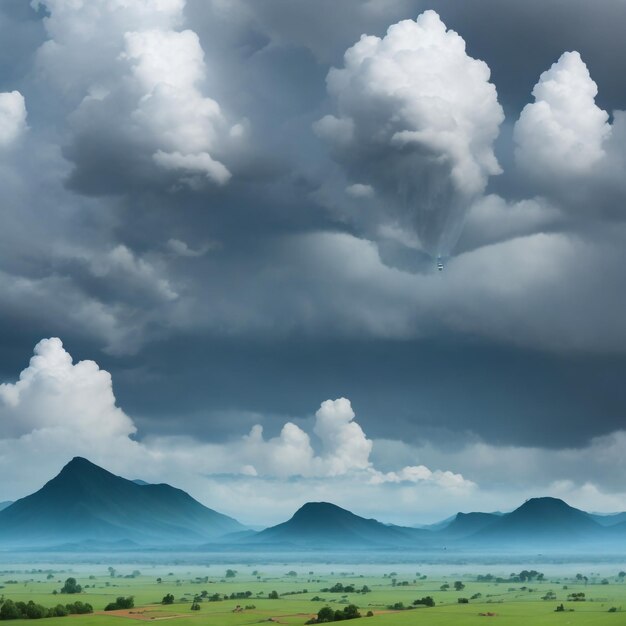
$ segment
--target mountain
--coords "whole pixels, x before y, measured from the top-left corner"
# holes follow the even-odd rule
[[[3,510],[13,504],[13,501],[4,501],[0,502],[0,511]]]
[[[439,529],[438,536],[444,536],[450,539],[462,539],[473,535],[489,527],[502,517],[500,514],[475,512],[467,513],[463,513],[459,512],[447,525]]]
[[[384,524],[374,519],[366,519],[336,505],[325,502],[309,502],[302,506],[288,521],[266,529],[257,534],[252,540],[253,543],[280,544],[303,547],[361,547],[370,546],[389,547],[410,546],[419,547],[430,533],[422,530]]]
[[[456,514],[437,522],[429,524],[413,524],[412,528],[428,530],[434,531],[441,530],[449,526],[456,518]]]
[[[554,545],[566,544],[571,545],[596,541],[605,536],[604,529],[585,512],[570,506],[560,499],[546,497],[530,499],[510,513],[502,516],[468,538],[484,544],[517,546],[521,544],[532,545],[543,545],[547,543]]]
[[[237,521],[204,506],[183,491],[166,484],[139,484],[115,475],[80,457],[76,457],[65,466],[58,475],[33,494],[19,500],[0,512],[0,543],[24,546],[45,545],[91,541],[106,542],[133,541],[143,545],[197,544],[203,541],[212,540],[226,534],[246,530]]]

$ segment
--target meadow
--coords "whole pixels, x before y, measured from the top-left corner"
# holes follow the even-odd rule
[[[303,624],[325,606],[341,609],[350,604],[356,604],[363,617],[354,623],[364,623],[370,626],[417,624],[440,626],[485,624],[549,626],[559,624],[590,626],[607,624],[626,625],[626,578],[617,576],[622,568],[611,565],[581,567],[573,564],[542,568],[544,578],[514,582],[508,579],[511,573],[519,573],[519,566],[490,568],[484,565],[411,569],[406,563],[400,568],[331,564],[296,564],[292,563],[213,565],[64,564],[57,568],[47,565],[22,565],[0,566],[0,594],[14,601],[33,601],[48,607],[80,600],[93,606],[94,614],[45,619],[43,623],[52,626],[75,623],[100,626],[121,625],[147,621],[167,621],[180,626],[204,625],[229,626],[264,623]],[[104,613],[103,608],[120,596],[134,596],[134,609]],[[59,594],[67,577],[73,577],[84,588],[80,594]],[[432,607],[420,606],[408,609],[414,600],[431,596],[436,604]],[[174,597],[174,603],[165,605],[160,602],[168,593]],[[568,596],[584,593],[585,601],[571,601]],[[348,591],[322,591],[336,586],[348,587]],[[477,577],[491,574],[495,579],[479,582]],[[199,610],[190,609],[195,598],[200,598]],[[27,624],[33,620],[11,620],[12,624]],[[562,603],[565,611],[554,611]],[[248,596],[230,599],[231,594]],[[462,589],[455,589],[455,583],[461,583]],[[459,603],[459,598],[467,599],[468,603]],[[507,579],[497,583],[495,577]],[[365,586],[369,591],[358,594]]]

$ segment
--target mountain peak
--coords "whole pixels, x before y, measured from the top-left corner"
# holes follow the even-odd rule
[[[333,515],[342,514],[355,515],[347,510],[332,503],[321,501],[319,502],[307,502],[298,509],[294,515],[294,517],[299,516],[305,516],[323,514],[321,515],[335,514]]]
[[[61,472],[68,471],[83,471],[89,469],[97,469],[102,471],[106,471],[101,468],[87,459],[79,456],[75,456],[62,468]]]
[[[524,502],[515,512],[534,513],[544,512],[552,514],[559,513],[564,513],[578,510],[571,506],[561,499],[552,497],[538,497],[536,498],[532,498]]]

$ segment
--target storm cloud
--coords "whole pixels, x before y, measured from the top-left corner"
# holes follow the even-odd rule
[[[40,403],[19,414],[17,385],[33,394],[41,377],[24,365],[35,344],[40,362],[70,368],[60,345],[37,342],[57,335],[76,359],[101,364],[82,367],[100,383],[102,404],[126,425],[119,434],[130,458],[170,448],[182,456],[221,445],[238,462],[229,480],[247,494],[254,480],[264,481],[264,502],[271,502],[273,481],[290,482],[291,472],[270,465],[275,449],[309,463],[298,472],[313,493],[332,499],[322,477],[352,504],[370,490],[425,488],[442,493],[460,477],[468,507],[476,493],[505,495],[473,457],[533,459],[541,487],[609,507],[626,504],[598,457],[622,449],[626,400],[619,383],[626,373],[624,137],[626,133],[625,46],[621,33],[626,7],[616,0],[593,6],[588,2],[475,0],[471,2],[283,0],[143,0],[130,3],[111,0],[9,0],[0,6],[0,175],[2,222],[0,233],[0,371],[4,404],[14,412],[1,436],[20,439],[49,427]],[[162,464],[199,492],[208,487],[186,465]],[[365,474],[353,498],[340,483],[345,469]],[[531,487],[505,475],[513,494],[527,495]],[[402,451],[407,463],[388,466],[384,451]],[[235,515],[234,505],[212,477],[224,508]],[[436,272],[432,256],[451,255],[443,272]],[[587,460],[587,479],[571,460],[579,453]],[[120,455],[109,464],[126,472],[135,471]],[[342,403],[314,409],[327,399],[350,398]],[[22,370],[33,373],[24,383],[14,383]],[[432,497],[443,513],[444,496]],[[300,499],[295,485],[287,502]]]

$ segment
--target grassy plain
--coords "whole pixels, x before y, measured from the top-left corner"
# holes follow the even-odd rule
[[[264,567],[259,565],[167,566],[118,566],[113,577],[107,571],[107,565],[91,565],[33,568],[23,564],[0,572],[0,593],[14,601],[33,601],[49,607],[79,600],[93,604],[95,614],[45,619],[42,625],[131,626],[149,621],[163,621],[176,626],[235,626],[264,623],[301,625],[325,605],[340,608],[349,603],[357,604],[364,618],[350,623],[370,626],[389,625],[459,626],[496,623],[505,626],[543,626],[564,625],[581,626],[626,625],[626,581],[617,577],[620,567],[606,567],[599,571],[561,568],[551,573],[549,567],[545,567],[545,580],[528,582],[477,582],[476,577],[490,572],[487,566],[464,567],[456,571],[452,565],[447,572],[424,573],[405,569],[395,575],[391,567],[384,573],[355,565],[338,568],[287,564]],[[250,598],[202,602],[200,611],[191,611],[192,599],[204,591],[206,596],[250,592]],[[104,613],[103,608],[117,596],[134,596],[135,606],[132,612]],[[70,575],[86,588],[80,595],[54,594]],[[390,611],[389,606],[401,602],[406,606],[425,596],[433,596],[436,606]],[[339,583],[361,589],[365,584],[370,593],[332,593],[320,591]],[[568,602],[568,595],[577,592],[585,593],[585,602]],[[175,596],[175,604],[163,605],[159,602],[168,592]],[[238,570],[234,578],[225,578],[227,567]],[[454,581],[461,581],[466,587],[460,591],[454,590]],[[13,620],[14,625],[32,623],[32,620]],[[542,600],[550,590],[557,599]],[[272,590],[278,592],[279,599],[268,599]],[[575,579],[578,572],[587,577],[587,582]],[[458,598],[469,598],[468,604],[459,604]],[[566,612],[554,612],[562,602]],[[142,574],[131,577],[133,570],[140,570]],[[450,584],[450,589],[441,591],[443,584]],[[369,610],[375,614],[371,617],[364,617]],[[238,607],[255,606],[235,612]],[[502,577],[503,571],[492,572]]]

